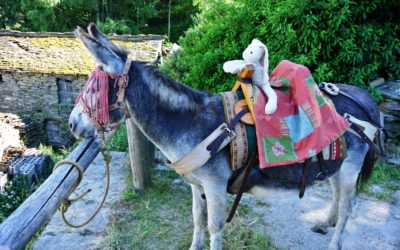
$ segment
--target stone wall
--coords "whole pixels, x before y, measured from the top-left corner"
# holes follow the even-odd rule
[[[381,93],[383,97],[383,101],[378,105],[383,115],[385,129],[387,130],[389,137],[385,143],[388,162],[400,166],[400,80],[395,81],[389,81],[385,82],[377,87],[377,90]]]
[[[67,145],[70,137],[68,129],[68,117],[73,107],[73,103],[86,81],[86,76],[78,77],[80,76],[55,75],[27,73],[16,73],[0,72],[0,112],[7,112],[16,114],[22,117],[28,117],[34,120],[38,126],[38,133],[43,142],[47,142],[54,145]]]

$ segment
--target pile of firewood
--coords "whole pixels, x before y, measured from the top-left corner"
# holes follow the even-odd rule
[[[19,135],[18,138],[8,138],[7,136],[11,134],[16,134],[14,133],[9,133],[9,131],[0,131],[3,136],[2,140],[13,140],[22,141],[26,147],[36,147],[40,142],[39,137],[37,132],[38,130],[37,124],[32,120],[28,118],[22,118],[17,115],[9,113],[0,113],[0,124],[8,125],[8,127],[14,129],[12,130],[17,130]]]

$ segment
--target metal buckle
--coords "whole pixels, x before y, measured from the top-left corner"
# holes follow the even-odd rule
[[[326,92],[331,95],[338,95],[339,93],[339,88],[335,85],[332,83],[321,82],[318,86],[318,87]]]
[[[227,132],[229,137],[232,137],[234,134],[234,132],[230,129],[227,127],[226,126],[223,130],[224,133],[226,131]]]

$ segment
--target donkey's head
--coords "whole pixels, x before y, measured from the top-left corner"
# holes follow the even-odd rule
[[[119,48],[107,39],[105,35],[97,29],[94,24],[90,24],[88,28],[88,33],[79,27],[74,32],[75,36],[80,39],[92,55],[94,59],[99,66],[93,71],[87,83],[75,102],[75,106],[70,115],[69,120],[69,128],[76,137],[93,137],[96,130],[102,132],[115,128],[126,119],[127,108],[124,106],[122,93],[129,80],[125,71],[129,71],[129,67],[124,70],[125,61],[127,61],[127,53]]]

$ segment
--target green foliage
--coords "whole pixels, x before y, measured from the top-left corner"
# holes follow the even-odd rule
[[[366,83],[379,77],[387,79],[400,78],[400,16],[398,12],[400,5],[400,1],[390,0],[356,1],[344,0],[339,1],[333,0],[320,1],[316,0],[303,1],[293,0],[282,1],[278,0],[217,0],[209,1],[197,0],[201,13],[195,17],[195,24],[180,41],[182,53],[173,57],[163,65],[164,71],[171,75],[176,79],[198,88],[210,90],[215,92],[229,90],[235,82],[235,76],[223,72],[222,65],[227,60],[242,59],[241,54],[253,38],[258,38],[266,44],[269,50],[270,62],[270,72],[282,59],[287,59],[297,63],[306,65],[312,72],[317,82],[322,81],[341,82],[366,87]]]
[[[394,189],[392,190],[400,189],[400,169],[398,166],[390,164],[384,163],[378,163],[374,165],[374,170],[372,173],[371,178],[369,182],[372,183],[379,184],[383,184],[389,188]]]
[[[90,22],[94,22],[98,24],[101,30],[107,34],[111,33],[122,34],[135,34],[142,33],[167,34],[169,6],[169,0],[134,0],[112,1],[84,0],[0,0],[0,28],[7,29],[15,29],[24,31],[49,32],[47,31],[62,32],[70,32],[77,26],[86,27]],[[171,2],[171,31],[174,42],[187,29],[192,22],[191,15],[197,10],[193,5],[191,0],[177,0]]]
[[[131,28],[129,26],[126,21],[127,20],[114,20],[108,17],[107,17],[104,23],[100,21],[97,23],[99,29],[106,34],[114,33],[121,34],[131,34],[132,32]]]
[[[54,162],[57,162],[65,159],[72,151],[78,144],[78,142],[77,141],[74,145],[68,148],[65,148],[55,149],[51,146],[49,146],[41,144],[39,146],[39,150],[48,155],[52,158]]]
[[[0,223],[8,217],[33,191],[27,187],[27,182],[19,177],[17,177],[13,180],[8,182],[4,192],[0,193]]]
[[[398,166],[386,163],[375,163],[374,169],[368,183],[370,185],[366,185],[362,187],[361,191],[369,195],[385,201],[389,200],[394,201],[393,195],[396,190],[400,190],[400,169]],[[382,189],[378,191],[372,188],[372,184],[377,185]]]
[[[106,144],[106,149],[112,151],[119,151],[124,152],[128,151],[128,143],[126,127],[125,123],[120,126],[112,137]]]
[[[157,34],[168,35],[168,24],[169,4],[171,4],[171,14],[170,12],[171,28],[170,41],[176,42],[181,35],[187,30],[192,23],[192,17],[198,10],[193,4],[191,0],[160,0],[156,5],[158,15],[148,20],[148,26],[143,29],[143,33],[150,34]]]

